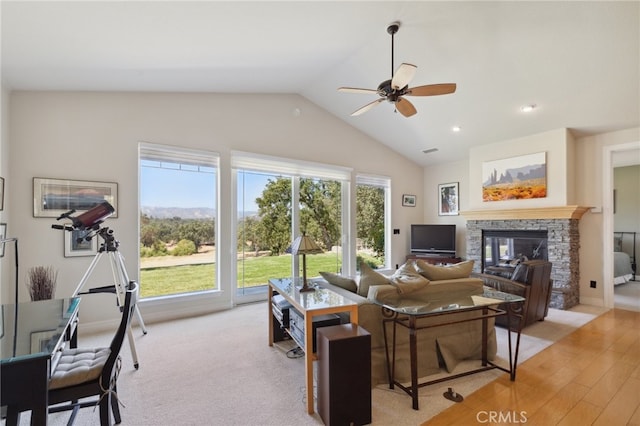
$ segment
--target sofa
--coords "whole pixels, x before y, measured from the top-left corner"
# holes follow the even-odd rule
[[[469,277],[473,265],[473,261],[447,266],[429,265],[419,260],[411,260],[389,275],[382,274],[362,264],[360,277],[353,278],[322,272],[322,278],[312,279],[316,285],[330,289],[358,303],[358,323],[371,334],[372,386],[388,382],[383,326],[382,304],[392,304],[398,306],[417,306],[425,301],[462,299],[483,293],[483,280]],[[417,332],[418,378],[441,372],[443,368],[452,374],[460,361],[468,359],[481,359],[482,337],[482,321],[471,321],[432,328],[422,329]],[[395,378],[401,382],[410,382],[409,331],[403,327],[398,327],[397,336]],[[488,359],[493,360],[496,353],[495,318],[488,318]],[[481,315],[480,310],[447,315],[446,322],[470,318]],[[421,326],[431,323],[441,323],[445,317],[431,317],[418,320]],[[349,321],[348,312],[341,315],[343,324]]]
[[[524,321],[522,325],[523,328],[539,321],[543,321],[548,314],[553,282],[551,278],[552,263],[544,260],[529,260],[518,263],[508,275],[503,271],[496,273],[472,273],[471,276],[482,280],[485,285],[500,291],[521,296],[526,299],[518,313],[523,316]],[[496,323],[501,326],[507,327],[507,316],[496,317]],[[498,305],[502,309],[506,309],[506,306]]]

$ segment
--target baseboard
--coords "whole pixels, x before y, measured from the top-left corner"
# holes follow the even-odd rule
[[[590,305],[593,306],[604,307],[604,300],[600,298],[588,297],[580,297],[580,304]]]

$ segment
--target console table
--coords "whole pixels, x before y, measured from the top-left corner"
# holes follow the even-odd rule
[[[358,305],[349,299],[331,290],[316,286],[314,291],[300,292],[297,287],[301,286],[301,279],[282,278],[282,279],[269,279],[267,306],[268,304],[269,346],[273,346],[274,341],[273,322],[272,299],[275,294],[280,294],[296,309],[304,316],[304,322],[305,340],[304,344],[305,352],[306,397],[308,414],[314,414],[313,377],[313,362],[317,356],[312,352],[313,344],[313,318],[317,316],[342,312],[348,312],[350,316],[350,323],[358,324]]]
[[[522,324],[522,315],[517,313],[517,307],[525,301],[523,297],[498,291],[485,286],[483,294],[453,299],[434,300],[411,306],[396,306],[385,304],[381,305],[383,316],[383,330],[389,377],[389,385],[392,390],[396,385],[412,397],[412,403],[413,409],[418,410],[418,388],[425,386],[492,369],[498,369],[510,373],[510,379],[514,382],[516,375],[516,370]],[[482,354],[481,367],[473,370],[451,375],[444,378],[418,383],[418,368],[417,339],[416,335],[418,330],[458,323],[482,320]],[[506,315],[516,315],[519,319],[514,330],[507,328],[509,352],[509,369],[487,360],[488,318]],[[411,386],[405,386],[394,378],[395,364],[396,342],[396,329],[398,325],[407,328],[409,333],[411,380]],[[453,314],[468,311],[480,311],[479,315],[472,318],[451,320],[447,317]],[[441,317],[442,321],[425,325],[419,325],[418,320],[428,317]],[[387,323],[392,323],[393,328],[390,346],[387,335]],[[517,333],[515,351],[512,350],[511,332]],[[505,304],[506,310],[497,309],[498,304]],[[508,323],[513,324],[509,319]]]

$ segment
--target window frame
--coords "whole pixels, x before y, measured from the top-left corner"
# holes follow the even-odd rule
[[[352,169],[343,167],[293,159],[236,151],[231,151],[231,167],[233,187],[232,220],[231,239],[237,241],[239,216],[237,210],[238,178],[238,171],[249,171],[261,173],[280,174],[291,177],[292,181],[292,205],[291,240],[295,239],[300,233],[299,191],[301,178],[336,180],[341,181],[341,209],[342,213],[341,234],[341,243],[344,248],[352,227],[349,219],[350,205],[350,188],[352,180]],[[233,292],[237,302],[249,302],[257,300],[263,300],[266,293],[265,285],[265,293],[258,295],[243,295]],[[342,266],[356,263],[350,258],[356,254],[350,250],[342,249]],[[291,267],[291,276],[298,277],[300,269],[300,261],[299,256],[293,256]],[[233,267],[231,271],[233,284],[237,288],[237,268]]]
[[[142,305],[163,305],[170,301],[183,301],[188,302],[198,299],[213,297],[219,298],[223,291],[221,276],[221,266],[220,239],[221,222],[220,217],[220,183],[221,179],[220,166],[220,156],[218,152],[171,145],[167,145],[144,141],[140,141],[138,145],[138,156],[137,160],[138,174],[138,214],[137,218],[138,224],[138,245],[140,241],[141,224],[140,220],[142,212],[141,197],[142,189],[141,174],[144,161],[155,161],[161,163],[172,163],[181,165],[213,168],[215,176],[215,201],[214,208],[217,212],[214,220],[215,244],[216,249],[215,256],[216,270],[213,280],[215,288],[205,290],[146,297],[139,300]],[[140,253],[138,249],[138,275],[140,272]]]

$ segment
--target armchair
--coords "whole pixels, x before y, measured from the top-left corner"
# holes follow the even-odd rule
[[[523,297],[527,300],[524,302],[522,315],[524,319],[523,328],[537,321],[543,321],[547,315],[551,296],[552,281],[550,277],[551,273],[552,263],[544,260],[531,260],[522,262],[516,267],[510,278],[483,273],[472,273],[473,277],[482,279],[485,285],[504,292],[518,295]],[[507,316],[496,317],[496,324],[503,326],[507,326]]]

